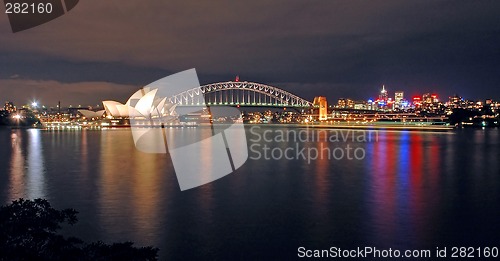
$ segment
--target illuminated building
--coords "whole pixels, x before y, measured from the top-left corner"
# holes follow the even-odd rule
[[[10,113],[12,113],[16,111],[16,106],[11,102],[6,102],[4,106],[4,110]]]
[[[374,100],[370,99],[367,102],[368,111],[369,110],[377,110],[378,105],[377,101],[372,101]]]
[[[396,92],[395,93],[395,97],[394,104],[393,108],[396,109],[405,109],[409,107],[409,105],[408,101],[404,99],[404,92],[402,91],[398,91]]]
[[[340,98],[339,100],[338,98],[337,107],[338,108],[345,108],[346,106],[346,99],[344,98]]]
[[[414,97],[413,98],[413,104],[415,108],[420,108],[422,104],[422,100],[421,97],[417,96],[416,96]]]
[[[385,85],[383,85],[383,87],[379,95],[379,101],[384,101],[382,102],[387,103],[388,99],[388,93],[386,89],[385,91]]]
[[[107,115],[116,118],[124,118],[129,117],[129,110],[128,106],[115,101],[103,101],[104,108]]]
[[[132,95],[126,103],[124,104],[114,101],[103,101],[104,108],[107,116],[111,118],[155,118],[175,115],[175,111],[176,105],[173,104],[166,101],[166,97],[161,99],[156,97],[158,89],[142,88]]]
[[[105,112],[105,110],[101,110],[96,112],[88,110],[85,110],[81,109],[83,110],[78,110],[84,117],[90,120],[95,119],[101,118]]]
[[[422,103],[427,104],[433,103],[432,102],[432,98],[430,93],[426,93],[422,95]]]
[[[338,108],[343,109],[354,108],[355,103],[354,101],[350,99],[340,98],[338,101],[337,106]]]
[[[463,98],[457,95],[455,95],[450,97],[449,96],[448,107],[451,108],[462,108]]]
[[[319,119],[320,121],[325,120],[327,120],[327,102],[326,97],[322,96],[318,96],[314,98],[313,105],[319,107]]]
[[[419,108],[423,111],[425,111],[429,113],[438,113],[439,110],[441,110],[441,103],[440,105],[438,97],[436,94],[426,93],[424,94],[423,94],[421,99],[420,102],[414,102],[415,108]]]
[[[432,100],[432,102],[436,104],[437,103],[439,103],[439,100],[437,95],[436,94],[432,94],[431,96]]]
[[[422,97],[422,102],[428,104],[438,103],[439,102],[438,97],[436,94],[425,93]]]
[[[388,94],[387,89],[386,91],[384,84],[383,87],[381,91],[380,90],[379,99],[375,102],[377,102],[378,106],[377,106],[379,110],[385,110],[389,109],[388,103],[389,101]]]
[[[396,91],[398,92],[395,92],[395,103],[397,104],[402,102],[404,98],[404,92],[400,91]]]
[[[369,105],[366,101],[360,100],[362,101],[355,101],[354,104],[354,109],[359,110],[367,110],[369,109]]]

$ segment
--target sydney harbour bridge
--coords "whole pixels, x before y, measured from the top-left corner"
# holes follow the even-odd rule
[[[268,85],[251,82],[229,81],[227,82],[222,82],[209,84],[188,90],[168,98],[168,102],[182,106],[235,106],[272,107],[286,107],[309,108],[314,107],[313,102],[307,100],[282,89]]]
[[[104,113],[111,119],[128,119],[132,118],[136,119],[162,117],[176,117],[176,108],[183,107],[209,107],[213,106],[256,107],[270,107],[293,108],[312,113],[311,109],[318,108],[319,119],[326,119],[327,109],[326,97],[316,97],[313,102],[307,100],[289,92],[279,88],[263,84],[245,81],[241,83],[237,78],[235,81],[231,81],[215,83],[205,85],[186,90],[180,93],[165,97],[157,97],[158,88],[151,87],[147,86],[134,93],[125,104],[114,101],[103,101],[104,109],[99,111],[79,110],[79,112],[89,119],[98,119],[103,117]]]

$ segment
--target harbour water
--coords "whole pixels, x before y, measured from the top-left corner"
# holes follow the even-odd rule
[[[184,258],[255,259],[295,259],[299,247],[310,249],[328,249],[333,246],[345,249],[368,246],[397,249],[433,249],[446,246],[500,247],[500,207],[500,132],[496,129],[470,129],[445,132],[377,131],[377,139],[368,141],[348,140],[333,143],[327,139],[300,141],[300,147],[317,149],[350,146],[364,152],[363,157],[349,159],[321,157],[309,161],[301,157],[257,158],[265,144],[271,148],[295,148],[298,142],[293,140],[257,140],[265,131],[288,130],[284,127],[262,127],[247,131],[250,158],[239,170],[217,181],[186,191],[180,191],[169,154],[146,154],[136,150],[129,129],[59,131],[34,129],[0,129],[0,200],[3,205],[17,198],[46,198],[57,208],[76,208],[79,212],[79,222],[71,227],[64,227],[63,233],[90,241],[102,240],[106,242],[132,241],[139,245],[152,245],[160,248],[160,259]],[[322,136],[336,135],[330,131],[318,133]],[[201,157],[195,164],[207,164]],[[303,132],[317,132],[317,129],[304,129]]]

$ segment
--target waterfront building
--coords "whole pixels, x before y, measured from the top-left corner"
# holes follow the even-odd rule
[[[12,113],[16,111],[17,110],[15,105],[11,102],[7,101],[6,103],[5,101],[4,110],[10,113]]]
[[[168,102],[166,97],[162,98],[158,98],[156,95],[158,89],[142,88],[133,94],[125,104],[114,101],[103,101],[103,105],[108,118],[127,118],[140,117],[145,118],[154,117],[175,116],[175,111],[176,105]]]

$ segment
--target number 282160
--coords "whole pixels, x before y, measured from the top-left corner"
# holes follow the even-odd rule
[[[5,13],[10,14],[48,14],[52,13],[53,7],[51,3],[6,3],[5,8],[6,6],[6,10]]]

